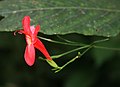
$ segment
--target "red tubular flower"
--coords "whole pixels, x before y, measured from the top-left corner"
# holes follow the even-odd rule
[[[19,33],[21,34],[25,34],[26,42],[27,44],[24,55],[25,60],[28,65],[31,66],[34,64],[35,60],[35,48],[36,48],[41,51],[48,60],[52,60],[44,45],[37,37],[38,32],[40,29],[40,25],[35,26],[37,27],[31,26],[30,25],[30,17],[29,16],[25,16],[22,21],[23,29],[24,30],[20,30]]]

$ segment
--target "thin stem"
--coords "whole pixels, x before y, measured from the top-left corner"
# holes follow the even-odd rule
[[[78,54],[78,55],[70,60],[61,67],[60,67],[54,62],[49,62],[49,64],[54,65],[55,63],[57,67],[52,66],[55,68],[51,70],[54,70],[56,74],[58,72],[60,71],[69,64],[76,60],[77,58],[81,58],[87,51],[94,47],[95,48],[103,49],[110,50],[115,50],[120,51],[120,49],[112,48],[105,47],[93,45],[95,44],[109,40],[108,38],[106,39],[104,39],[95,41],[89,45],[85,44],[81,44],[84,46],[76,48],[67,52],[63,53],[59,55],[50,56],[54,59],[59,58],[66,55],[79,50],[82,49],[88,48],[82,52],[82,53],[81,55],[79,51]],[[61,42],[49,39],[43,37],[39,37],[39,38],[50,42],[62,44],[75,46],[79,46],[77,45],[82,46],[80,44],[76,44],[75,41],[73,44],[73,42],[60,37],[58,37],[66,42]],[[44,60],[46,59],[44,59],[40,57],[39,56],[40,59]]]
[[[88,47],[81,55],[82,56],[89,50],[93,47],[92,45]]]
[[[39,36],[38,37],[38,38],[51,42],[61,44],[73,46],[85,46],[87,44],[77,43],[72,44],[74,43],[69,43],[57,41],[50,39]]]
[[[49,39],[42,37],[38,36],[38,38],[51,42],[61,44],[73,46],[87,46],[85,45],[89,46],[91,45],[80,43],[71,43],[61,42],[50,39]],[[101,46],[93,45],[92,47],[99,49],[112,50],[116,51],[120,51],[120,49],[108,47]],[[106,39],[95,41],[91,44],[95,44],[109,40],[108,38]]]
[[[57,55],[51,56],[52,59],[56,59],[66,55],[71,53],[82,49],[89,48],[89,50],[91,46],[87,45],[82,47],[76,48],[74,49],[61,54]],[[45,60],[45,59],[41,57],[37,57],[40,58],[38,59]]]
[[[101,49],[108,50],[120,51],[120,49],[115,48],[111,48],[99,46],[93,45],[93,48]]]
[[[110,39],[108,38],[100,40],[98,40],[95,41],[91,44],[96,44],[102,42],[108,41]]]
[[[68,43],[73,43],[71,44],[76,43],[78,42],[71,41],[61,37],[62,36],[57,35],[58,38]]]
[[[60,71],[64,68],[69,64],[73,62],[77,59],[82,57],[86,52],[92,48],[92,44],[91,46],[89,46],[81,55],[79,51],[78,54],[78,55],[70,60],[57,70],[54,72],[56,73]]]
[[[51,56],[53,60],[54,59],[59,58],[66,55],[76,51],[90,47],[91,46],[87,45],[82,47],[76,48],[67,52],[63,53],[59,55]]]
[[[78,58],[80,58],[81,55],[77,55],[77,56],[73,58],[66,63],[61,67],[61,70],[67,66],[69,64],[73,62]],[[60,70],[59,69],[59,71],[60,71]],[[58,72],[58,71],[57,70],[57,72]]]

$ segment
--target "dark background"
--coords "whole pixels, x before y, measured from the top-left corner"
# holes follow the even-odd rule
[[[16,37],[15,35],[14,37],[13,32],[1,32],[0,35],[0,87],[120,87],[120,51],[112,50],[99,49],[93,48],[91,49],[84,55],[79,59],[78,59],[66,67],[61,71],[57,73],[55,73],[50,69],[52,69],[46,62],[39,59],[38,58],[39,56],[43,56],[40,52],[36,50],[36,59],[35,64],[31,67],[30,67],[25,63],[24,58],[24,51],[26,43],[25,42],[24,35],[19,35],[18,33]],[[42,40],[41,40],[45,45],[50,54],[53,55],[63,53],[72,49],[77,47],[74,47],[65,45],[52,43]],[[60,36],[70,40],[88,44],[94,41],[99,39],[103,39],[105,37],[89,36],[85,36],[77,34],[70,34],[66,35]],[[110,40],[97,45],[108,47],[115,47],[119,49],[120,45],[119,46],[120,40],[120,35],[118,35],[118,36],[110,38]],[[62,66],[64,64],[69,60],[77,55],[77,52],[74,52],[61,58],[55,60],[58,64],[58,65]],[[49,38],[56,40],[60,40],[54,35],[48,36],[41,33],[39,33],[39,35],[44,37]],[[79,50],[82,51],[84,50]]]

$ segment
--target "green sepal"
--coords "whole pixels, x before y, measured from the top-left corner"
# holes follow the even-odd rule
[[[60,67],[52,60],[45,60],[49,63],[48,64],[55,68],[58,67]]]
[[[53,69],[51,69],[55,71],[55,73],[59,72],[62,68],[57,65],[53,60],[46,60],[51,67],[52,65]]]

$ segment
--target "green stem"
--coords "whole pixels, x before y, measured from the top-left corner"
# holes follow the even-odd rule
[[[56,59],[66,55],[79,50],[84,49],[89,47],[90,49],[90,46],[88,45],[85,46],[77,48],[74,49],[61,54],[57,55],[51,56],[52,59]],[[38,59],[45,60],[45,59],[41,57],[37,57],[40,58]]]
[[[60,71],[68,65],[73,62],[77,59],[82,57],[86,52],[92,48],[92,44],[91,46],[89,46],[81,55],[79,51],[78,54],[78,55],[70,60],[61,67],[54,72],[56,73]]]
[[[101,49],[108,50],[120,51],[120,49],[115,48],[111,48],[100,46],[93,45],[93,48]]]
[[[71,43],[66,42],[68,43],[64,42],[57,41],[50,39],[39,36],[38,37],[38,38],[51,42],[61,44],[73,46],[85,46],[87,44],[78,43],[73,43],[75,44]]]
[[[57,55],[51,56],[53,60],[54,59],[59,58],[66,55],[76,51],[90,47],[91,46],[87,45],[82,47],[76,48],[67,52],[63,53],[59,55]]]
[[[95,48],[104,49],[109,50],[113,50],[120,51],[120,49],[115,48],[111,48],[99,46],[93,45],[95,44],[109,40],[108,38],[106,39],[95,41],[89,45],[85,44],[83,44],[79,43],[79,44],[75,42],[70,41],[60,37],[58,37],[66,42],[61,42],[49,39],[42,37],[39,36],[39,38],[50,42],[62,44],[66,45],[75,46],[81,46],[83,47],[79,47],[69,51],[61,54],[59,55],[50,56],[54,59],[59,58],[66,55],[79,50],[87,48],[87,49],[82,52],[82,53],[81,55],[79,51],[78,54],[78,55],[70,60],[61,67],[58,66],[53,60],[51,61],[47,61],[48,63],[54,67],[54,69],[51,69],[55,71],[55,73],[59,72],[60,71],[64,68],[69,64],[76,60],[76,59],[81,57],[89,50],[94,47]],[[46,59],[44,59],[40,57],[39,56],[40,59],[44,60]]]
[[[80,57],[78,54],[77,56],[70,60],[61,67],[59,68],[61,69],[56,70],[55,73],[59,72],[60,71],[64,68],[69,64],[73,62],[78,58]]]
[[[71,41],[61,37],[62,36],[57,35],[58,38],[68,43],[71,43],[74,44],[78,42]]]
[[[80,43],[70,43],[66,42],[68,43],[64,42],[61,42],[50,39],[49,39],[42,37],[38,36],[38,38],[51,42],[61,44],[73,46],[87,46],[85,45],[89,46],[91,46],[86,44]],[[112,50],[116,51],[120,51],[120,49],[108,47],[101,46],[93,45],[92,47],[99,49]],[[95,41],[91,44],[95,44],[109,40],[108,38],[106,39]]]

